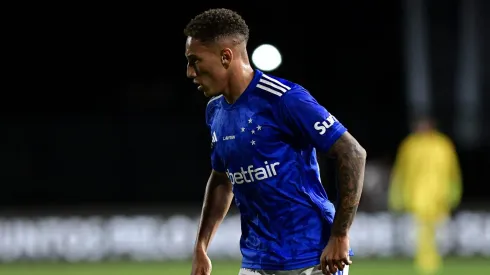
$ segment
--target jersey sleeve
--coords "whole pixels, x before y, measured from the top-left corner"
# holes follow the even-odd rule
[[[216,100],[211,99],[206,108],[206,123],[210,132],[211,136],[211,165],[213,170],[224,173],[225,171],[226,170],[221,158],[219,156],[215,147],[216,147],[217,135],[213,132],[212,128],[212,124],[217,105],[216,104]]]
[[[331,147],[347,130],[338,120],[321,105],[316,100],[309,92],[303,89],[297,89],[286,92],[281,98],[279,105],[279,119],[282,120],[285,130],[295,137],[300,138],[302,142],[306,142],[314,146],[318,151],[327,152]]]
[[[223,163],[220,157],[218,156],[214,147],[214,143],[212,141],[211,150],[211,165],[213,170],[224,173],[225,172],[225,168]]]

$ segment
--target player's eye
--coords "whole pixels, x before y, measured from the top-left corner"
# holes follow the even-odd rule
[[[197,64],[200,62],[197,60],[193,60],[188,62],[188,66],[190,66],[194,68],[195,70],[197,66]]]
[[[198,62],[199,61],[197,57],[193,56],[189,56],[188,59],[189,64],[194,64]]]

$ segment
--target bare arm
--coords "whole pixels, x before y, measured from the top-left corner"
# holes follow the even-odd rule
[[[201,252],[206,252],[210,242],[227,213],[229,209],[233,196],[231,183],[225,173],[221,173],[213,170],[207,183],[202,211],[201,218],[198,230],[195,250]]]
[[[365,150],[350,133],[346,132],[339,138],[329,151],[329,155],[335,158],[338,173],[339,203],[334,220],[331,234],[338,237],[347,236],[356,214],[362,191],[363,186],[366,157],[367,155]]]

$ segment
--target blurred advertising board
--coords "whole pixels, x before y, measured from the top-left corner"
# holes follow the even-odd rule
[[[165,217],[155,216],[72,217],[49,217],[0,219],[0,261],[41,260],[91,261],[115,259],[128,259],[140,261],[153,260],[168,260],[187,259],[191,256],[198,220],[195,216],[174,215]],[[351,235],[351,243],[357,257],[378,257],[411,256],[414,250],[416,226],[409,216],[395,216],[386,212],[368,213],[358,213]],[[440,226],[437,236],[438,243],[442,252],[446,255],[465,256],[490,256],[490,212],[460,212]],[[228,216],[220,227],[209,249],[209,254],[215,259],[240,259],[239,243],[240,233],[240,219],[238,215],[233,214]]]

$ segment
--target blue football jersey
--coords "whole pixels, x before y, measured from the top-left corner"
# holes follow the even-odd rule
[[[315,150],[326,152],[347,129],[331,114],[315,100],[307,90],[300,85],[264,73],[256,69],[254,77],[248,87],[235,103],[229,105],[222,95],[212,98],[206,107],[206,120],[210,130],[212,143],[211,160],[213,170],[227,174],[233,186],[234,197],[241,216],[241,233],[240,248],[243,256],[242,268],[270,270],[288,270],[317,265],[322,252],[328,241],[335,212],[334,205],[329,200],[322,184]]]

